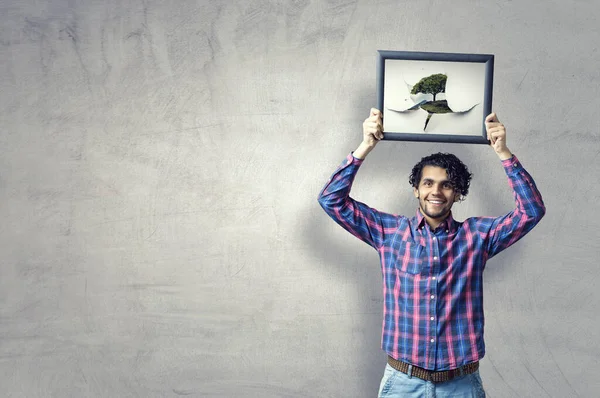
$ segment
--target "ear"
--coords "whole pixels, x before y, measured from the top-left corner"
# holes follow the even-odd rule
[[[415,197],[418,198],[419,198],[419,190],[418,192],[417,188],[413,187],[413,192]]]

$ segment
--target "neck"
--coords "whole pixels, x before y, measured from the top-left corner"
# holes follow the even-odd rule
[[[425,219],[431,230],[435,230],[441,223],[444,220],[442,219],[434,219],[427,216],[425,216]]]
[[[420,208],[419,207],[419,211],[423,216],[426,222],[429,226],[431,230],[435,230],[441,223],[449,217],[450,213],[451,212],[449,212],[444,215],[437,218],[433,218],[425,214],[425,212]]]

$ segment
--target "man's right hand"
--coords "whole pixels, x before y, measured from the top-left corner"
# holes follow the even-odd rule
[[[357,158],[364,159],[368,154],[383,137],[382,115],[380,110],[371,107],[370,115],[363,123],[363,139],[359,147],[354,151],[353,155]]]
[[[374,147],[377,143],[377,142],[383,138],[383,134],[382,115],[380,110],[373,108],[371,108],[369,117],[364,121],[363,126],[363,142],[368,145]]]

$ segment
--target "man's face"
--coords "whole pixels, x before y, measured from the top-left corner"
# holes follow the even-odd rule
[[[414,188],[414,194],[419,200],[420,209],[430,226],[437,227],[450,213],[453,203],[459,199],[460,194],[456,192],[454,186],[447,178],[447,173],[445,169],[435,166],[423,166],[421,179],[419,183],[418,188]]]

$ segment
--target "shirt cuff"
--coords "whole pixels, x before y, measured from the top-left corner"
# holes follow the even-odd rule
[[[520,170],[523,168],[520,162],[514,153],[513,156],[510,158],[502,161],[502,164],[507,174],[511,174],[512,173]]]
[[[347,156],[346,161],[347,159],[347,165],[354,164],[358,166],[362,164],[364,160],[365,159],[361,159],[354,157],[353,152],[352,152]]]

